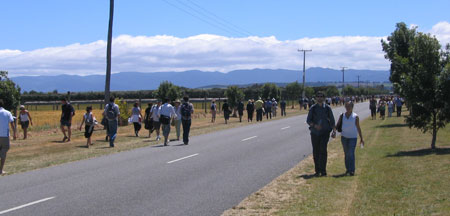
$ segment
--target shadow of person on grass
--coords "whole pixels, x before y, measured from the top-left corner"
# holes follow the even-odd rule
[[[339,178],[346,177],[348,176],[347,173],[343,173],[343,174],[334,175],[331,177],[335,178]]]
[[[314,174],[304,174],[299,176],[296,178],[301,178],[305,179],[305,180],[314,178],[319,177]]]
[[[438,148],[434,149],[428,148],[427,149],[423,149],[408,151],[400,151],[394,154],[390,154],[385,157],[393,157],[412,156],[417,156],[436,155],[446,155],[450,154],[450,148]]]
[[[406,124],[389,124],[387,125],[379,125],[375,127],[378,128],[397,128],[404,127],[408,127],[408,125]]]

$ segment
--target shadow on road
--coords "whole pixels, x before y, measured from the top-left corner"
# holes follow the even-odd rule
[[[385,157],[393,157],[412,156],[417,156],[436,155],[446,155],[450,154],[450,148],[438,148],[434,149],[428,148],[427,149],[423,149],[408,151],[400,151],[394,154],[390,154]]]

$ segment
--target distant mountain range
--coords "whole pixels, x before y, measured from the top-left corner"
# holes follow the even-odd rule
[[[190,71],[180,72],[156,72],[152,73],[136,72],[123,72],[112,74],[111,81],[111,90],[115,91],[134,90],[150,90],[158,88],[159,84],[163,81],[167,80],[177,85],[189,88],[205,88],[213,86],[241,85],[270,82],[275,83],[286,83],[293,82],[297,80],[302,81],[302,71],[295,70],[275,69],[255,69],[251,70],[237,70],[226,73],[216,72]],[[50,92],[54,90],[61,92],[73,91],[71,92],[100,91],[104,90],[105,75],[90,75],[86,76],[68,75],[59,75],[55,76],[23,76],[10,78],[21,87],[22,91],[29,91],[34,90],[40,92]],[[340,82],[342,79],[342,72],[338,70],[317,67],[306,70],[306,80],[308,83],[315,82]],[[359,74],[361,81],[380,82],[385,82],[389,80],[389,71],[361,70],[354,70],[350,69],[345,71],[345,82],[356,81]]]

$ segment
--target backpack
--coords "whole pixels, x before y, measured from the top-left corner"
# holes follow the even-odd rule
[[[106,114],[107,119],[111,121],[115,120],[117,117],[117,113],[112,104],[109,104],[107,105],[108,107]]]
[[[94,119],[93,118],[92,113],[88,113],[90,114],[86,116],[86,114],[85,117],[86,117],[85,120],[85,124],[88,125],[92,125],[94,123]]]
[[[191,117],[192,107],[191,108],[190,104],[186,103],[183,103],[181,107],[181,114],[184,119],[189,119]]]

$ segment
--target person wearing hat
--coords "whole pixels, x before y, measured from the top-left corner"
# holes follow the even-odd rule
[[[272,116],[275,117],[277,116],[277,112],[278,104],[275,98],[273,98],[272,101]]]
[[[178,99],[175,100],[175,105],[174,110],[175,108],[176,118],[174,120],[174,125],[176,129],[177,141],[181,140],[180,139],[181,131],[181,126],[182,120],[181,122],[182,117],[181,112],[181,101]]]
[[[19,116],[20,124],[22,128],[24,135],[24,139],[28,138],[27,137],[27,130],[30,124],[33,125],[31,116],[28,110],[26,110],[24,105],[21,105],[20,107],[20,111]]]
[[[254,107],[257,113],[256,118],[257,121],[262,121],[264,109],[264,106],[263,108],[264,103],[261,98],[260,96],[257,101],[254,103]]]

